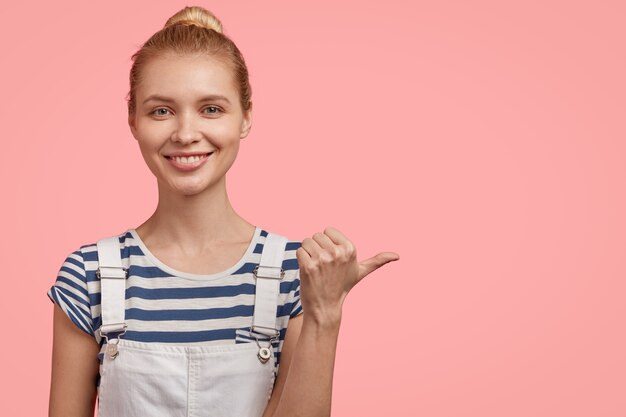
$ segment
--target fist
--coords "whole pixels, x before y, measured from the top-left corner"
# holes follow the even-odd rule
[[[301,301],[303,309],[309,317],[319,321],[340,320],[342,306],[345,298],[351,289],[367,275],[387,263],[399,259],[399,254],[392,252],[382,252],[373,257],[360,262],[357,259],[357,253],[354,244],[338,230],[332,227],[327,227],[323,233],[316,233],[310,238],[305,238],[302,242],[302,246],[296,250],[300,273]]]

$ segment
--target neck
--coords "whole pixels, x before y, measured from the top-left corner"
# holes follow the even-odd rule
[[[255,227],[238,215],[234,210],[227,195],[224,176],[220,182],[198,194],[188,195],[173,192],[159,183],[159,201],[154,214],[136,229],[142,239],[155,240],[166,246],[171,244],[188,248],[200,248],[219,242],[240,241],[248,239]]]

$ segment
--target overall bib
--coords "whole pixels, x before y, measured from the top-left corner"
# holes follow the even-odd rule
[[[115,236],[97,241],[99,262],[97,274],[101,284],[102,325],[98,330],[106,341],[101,348],[100,383],[98,389],[98,417],[209,417],[261,417],[273,390],[275,361],[272,343],[280,336],[276,326],[277,306],[280,282],[284,275],[282,264],[287,237],[268,233],[264,244],[260,262],[255,268],[255,295],[254,314],[250,324],[250,333],[256,341],[218,345],[159,343],[149,343],[127,340],[123,336],[126,330],[125,315],[125,297],[127,270],[122,264],[119,238]]]

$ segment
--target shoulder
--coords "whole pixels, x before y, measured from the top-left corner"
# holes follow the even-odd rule
[[[299,297],[300,278],[299,273],[299,266],[296,254],[296,250],[301,246],[301,241],[278,233],[281,236],[286,240],[283,256],[282,269],[283,267],[284,275],[280,285],[280,292],[285,295],[288,295],[292,302]],[[261,247],[254,250],[260,253],[263,248],[264,239],[269,233],[265,230],[261,230],[261,239],[258,241]]]
[[[283,255],[283,262],[282,266],[285,272],[298,270],[298,264],[296,255],[296,251],[301,245],[301,241],[285,235],[281,233],[272,232],[265,229],[261,229],[258,243],[255,252],[260,254],[263,250],[266,239],[269,234],[280,236],[285,240],[285,245]]]
[[[84,269],[87,273],[92,272],[94,273],[98,267],[99,256],[98,255],[98,242],[108,238],[115,238],[119,243],[120,254],[123,259],[128,258],[133,249],[136,245],[129,230],[120,233],[101,236],[79,246],[79,248],[74,253],[81,257]]]
[[[80,276],[85,277],[85,272],[90,269],[89,266],[94,257],[94,252],[97,252],[96,247],[96,242],[89,242],[76,245],[74,250],[72,250],[68,255],[67,253],[59,271],[59,275],[62,276],[69,274],[75,276],[79,275]]]
[[[296,253],[297,249],[301,247],[302,241],[282,234],[262,229],[259,238],[255,252],[260,254],[263,250],[266,237],[271,233],[283,237],[285,243],[282,264],[284,275],[280,282],[279,288],[280,288],[278,315],[281,318],[283,327],[287,328],[287,320],[297,316],[303,312],[300,299],[300,282],[299,267]]]

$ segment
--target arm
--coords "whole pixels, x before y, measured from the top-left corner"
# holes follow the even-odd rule
[[[307,412],[303,416],[310,416],[330,415],[333,373],[336,347],[339,326],[326,326],[316,325],[313,321],[308,319],[305,312],[298,316],[290,319],[281,354],[281,361],[275,386],[263,417],[278,417],[282,415],[297,416],[301,414],[294,414],[291,410],[302,410]],[[280,403],[280,409],[276,410]]]
[[[100,348],[94,339],[76,327],[58,305],[54,303],[53,343],[51,384],[49,403],[49,417],[93,417],[96,395],[97,395],[96,382],[99,370],[99,362],[97,357]]]
[[[289,335],[291,327],[288,327],[285,343],[281,355],[288,356],[290,363],[284,370],[281,364],[275,390],[272,394],[268,407],[263,417],[269,417],[330,416],[332,391],[332,385],[336,348],[339,329],[339,323],[326,325],[309,320],[304,313],[290,320],[290,325],[297,320],[296,330]],[[288,336],[292,336],[291,343],[287,345]]]
[[[327,228],[323,234],[317,233],[310,239],[305,239],[296,253],[300,267],[301,287],[301,300],[304,313],[297,317],[290,319],[285,338],[276,386],[263,417],[330,417],[334,364],[343,302],[349,290],[364,277],[386,263],[399,259],[398,254],[391,252],[381,253],[362,262],[356,261],[356,250],[350,241],[337,230],[333,228]]]

